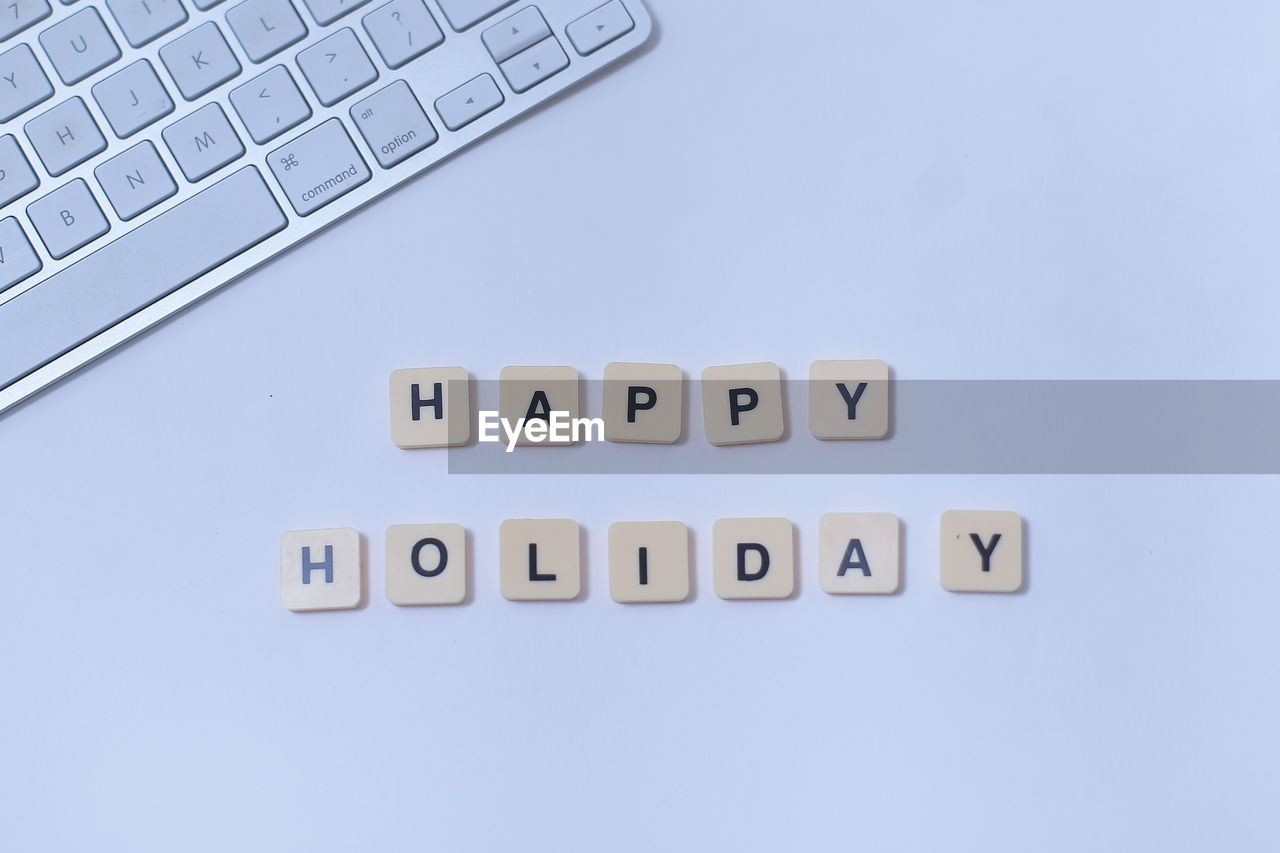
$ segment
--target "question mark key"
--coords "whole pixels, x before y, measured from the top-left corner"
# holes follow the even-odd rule
[[[442,43],[444,39],[443,33],[421,0],[392,0],[386,4],[365,15],[362,20],[368,34],[388,67],[396,69]]]

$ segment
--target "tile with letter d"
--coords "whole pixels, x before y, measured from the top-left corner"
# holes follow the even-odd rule
[[[385,589],[388,600],[395,605],[446,605],[463,603],[467,593],[467,558],[465,529],[458,523],[391,525],[386,532],[386,560]]]
[[[889,371],[886,363],[879,360],[819,360],[811,364],[809,380],[809,414],[810,430],[816,438],[824,440],[859,439],[883,439],[888,435],[890,418]]]
[[[554,436],[551,431],[553,420],[574,419],[579,417],[579,378],[576,370],[569,366],[509,366],[502,369],[499,378],[499,416],[515,428],[518,423],[534,424],[528,431],[520,430],[516,445],[566,445],[578,443],[570,435],[566,438],[559,437],[559,429]],[[500,432],[500,439],[506,444],[508,436]]]
[[[783,599],[792,596],[795,585],[794,539],[792,523],[786,518],[731,518],[717,520],[713,527],[713,582],[716,594],[723,599]]]
[[[1022,520],[1016,512],[1004,511],[950,510],[943,513],[941,520],[941,583],[946,590],[954,592],[1015,592],[1021,588],[1023,580],[1022,543]]]
[[[660,522],[616,522],[609,527],[609,556],[610,592],[614,600],[621,603],[662,602],[680,602],[688,598],[690,588],[689,537],[687,528],[683,523],[672,521]]]
[[[898,591],[900,583],[899,518],[889,513],[828,513],[821,516],[819,523],[819,585],[828,594],[891,594]]]
[[[348,528],[288,531],[281,538],[281,594],[283,606],[292,611],[305,611],[356,608],[361,602],[363,569],[360,536],[356,530]]]
[[[718,446],[779,441],[784,434],[784,419],[781,374],[776,364],[769,362],[709,367],[704,370],[701,377],[705,434],[710,443]]]
[[[508,519],[501,523],[499,540],[500,584],[502,596],[513,601],[552,600],[572,600],[579,595],[581,586],[580,533],[578,524],[570,519]]]
[[[681,438],[683,423],[683,374],[679,366],[670,364],[628,363],[613,362],[605,366],[603,384],[603,407],[604,437],[610,442],[673,443]]]
[[[390,379],[390,418],[392,439],[397,446],[407,449],[466,445],[470,440],[471,428],[470,382],[467,371],[460,367],[402,369],[392,372]]]

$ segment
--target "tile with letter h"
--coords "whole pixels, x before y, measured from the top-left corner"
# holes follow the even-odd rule
[[[360,605],[363,594],[363,565],[360,533],[350,528],[289,531],[281,538],[281,594],[283,606],[296,612],[355,608]]]
[[[471,421],[470,384],[467,371],[460,367],[399,369],[390,376],[390,404],[391,430],[394,443],[401,448],[455,447],[468,444],[471,437]]]

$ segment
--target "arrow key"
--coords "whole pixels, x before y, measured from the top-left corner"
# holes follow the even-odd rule
[[[288,71],[283,65],[278,65],[231,91],[230,101],[256,144],[264,144],[311,117],[311,110]]]
[[[528,6],[482,32],[482,40],[495,62],[501,63],[550,36],[551,32],[538,9],[533,6]]]
[[[552,76],[567,67],[569,63],[567,56],[554,37],[548,37],[499,65],[511,88],[518,93],[523,92]]]
[[[435,108],[445,126],[451,131],[455,131],[496,108],[504,102],[503,96],[492,76],[483,73],[435,100]]]
[[[578,53],[585,56],[629,32],[634,28],[634,23],[629,14],[619,0],[612,0],[572,22],[566,27],[566,34]]]

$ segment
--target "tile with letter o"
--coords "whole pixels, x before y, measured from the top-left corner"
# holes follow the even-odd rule
[[[363,590],[363,569],[360,536],[356,530],[349,528],[288,531],[282,537],[280,546],[281,566],[281,594],[283,606],[292,611],[350,609],[360,606]]]
[[[386,550],[385,589],[388,600],[395,605],[446,605],[463,603],[467,593],[467,556],[465,528],[455,523],[433,524],[401,524],[388,527],[385,540]]]
[[[713,584],[717,595],[724,599],[784,599],[793,595],[795,584],[794,538],[792,523],[786,518],[730,518],[717,520],[713,527]]]
[[[941,515],[941,583],[944,588],[953,592],[988,592],[1011,593],[1020,589],[1023,581],[1022,542],[1022,520],[1016,512],[1004,511],[950,510]]]
[[[572,366],[509,366],[502,369],[499,379],[499,417],[507,420],[513,427],[523,418],[527,423],[537,421],[550,427],[553,413],[564,413],[556,417],[572,420],[579,417],[579,375]],[[552,436],[548,430],[535,425],[530,433],[521,430],[516,443],[520,446],[539,445],[561,446],[578,443],[569,435],[563,439]],[[504,444],[508,441],[505,433],[499,430],[499,438]],[[539,440],[532,438],[542,431],[543,437]]]
[[[888,435],[890,418],[889,371],[886,363],[879,360],[819,360],[811,364],[809,380],[809,416],[810,430],[815,437],[822,440],[883,439]]]
[[[897,592],[900,584],[899,518],[889,513],[828,513],[821,516],[819,523],[819,585],[828,594],[891,594]]]
[[[610,592],[614,600],[621,603],[664,602],[678,602],[686,600],[690,592],[689,536],[687,527],[683,523],[672,521],[652,522],[616,522],[609,527],[609,556]]]
[[[467,445],[471,436],[470,382],[467,371],[460,367],[399,369],[390,376],[390,418],[392,439],[397,446],[407,449]]]
[[[509,519],[502,522],[499,537],[500,585],[502,596],[513,601],[554,600],[573,600],[579,595],[581,587],[580,533],[578,524],[571,519]]]
[[[610,442],[673,443],[681,438],[683,423],[683,374],[679,366],[670,364],[630,363],[613,362],[605,366],[603,384],[603,405],[604,437]]]

